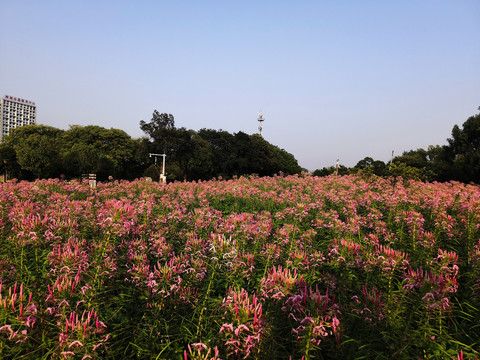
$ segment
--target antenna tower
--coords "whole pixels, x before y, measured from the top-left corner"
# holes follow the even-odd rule
[[[263,130],[262,124],[264,120],[262,111],[259,111],[259,116],[257,120],[258,120],[259,125],[258,126],[259,134],[262,138],[263,137],[262,128]]]

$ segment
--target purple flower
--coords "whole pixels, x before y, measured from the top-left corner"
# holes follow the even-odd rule
[[[79,342],[81,341],[76,340],[74,341],[70,344],[69,344],[68,348],[75,347],[83,347],[83,343]]]
[[[435,297],[434,296],[432,293],[426,293],[422,299],[424,301],[428,301],[428,299],[430,299],[434,300]]]
[[[223,324],[219,332],[220,333],[225,330],[227,330],[231,332],[233,332],[234,331],[233,324]]]
[[[28,327],[33,327],[36,321],[36,317],[32,316],[28,316],[26,321],[25,324]]]
[[[197,351],[201,351],[203,349],[207,349],[207,346],[203,343],[199,342],[201,343],[194,343],[190,345],[194,347],[194,349],[195,347]]]
[[[305,317],[301,322],[302,325],[306,323],[310,323],[312,324],[316,322],[310,317]]]

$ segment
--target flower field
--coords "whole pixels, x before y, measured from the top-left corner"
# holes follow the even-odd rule
[[[159,184],[145,181],[100,183],[95,190],[85,183],[50,180],[0,184],[0,359],[9,359],[359,359],[479,359],[480,355],[480,187],[458,183],[431,183],[351,176],[318,178],[306,175],[283,177],[246,177],[225,181]]]

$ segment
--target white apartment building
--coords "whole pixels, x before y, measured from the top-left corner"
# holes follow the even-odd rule
[[[1,116],[0,131],[0,142],[9,133],[10,129],[31,124],[36,124],[36,106],[34,102],[19,98],[6,95],[0,99],[0,112]]]

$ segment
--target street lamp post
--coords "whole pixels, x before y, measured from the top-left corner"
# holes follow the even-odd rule
[[[3,160],[5,167],[4,182],[8,181],[7,180],[7,159],[3,159]]]
[[[149,153],[150,158],[151,157],[154,156],[155,160],[155,165],[157,162],[157,157],[161,156],[163,157],[163,161],[162,172],[160,175],[160,179],[159,180],[164,183],[166,183],[165,168],[165,162],[166,154],[159,154]]]

